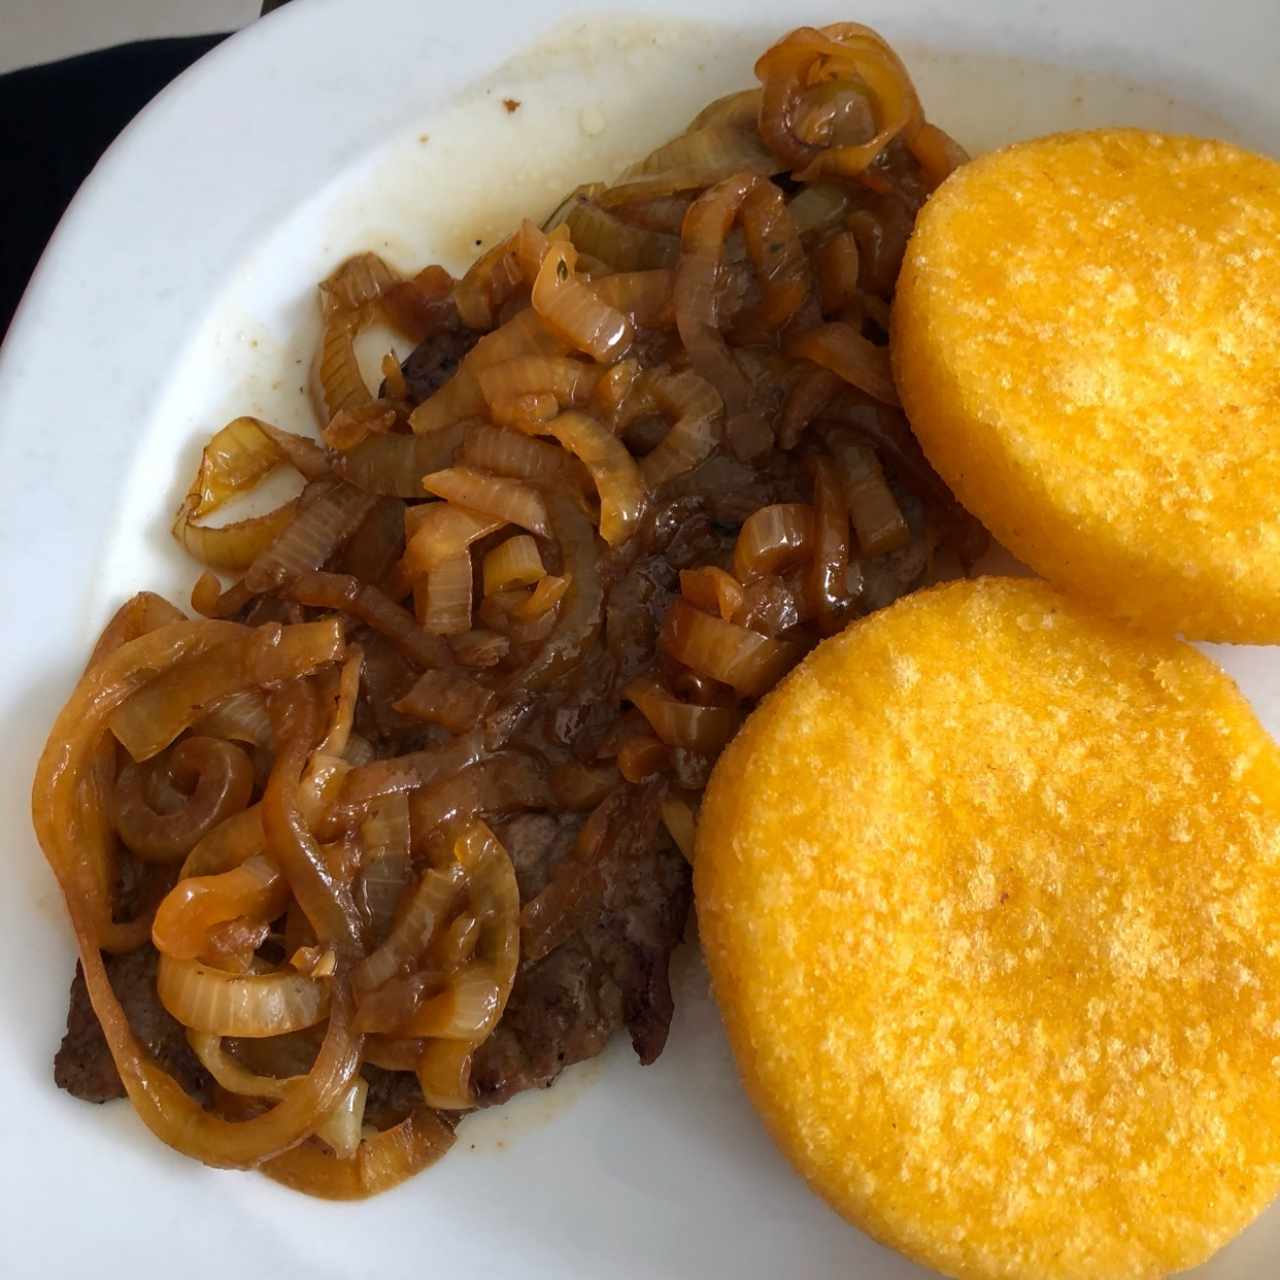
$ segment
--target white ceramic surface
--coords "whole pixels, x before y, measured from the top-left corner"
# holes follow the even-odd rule
[[[842,1224],[788,1172],[741,1097],[694,947],[676,957],[676,1018],[666,1055],[642,1070],[622,1042],[545,1093],[465,1123],[457,1150],[438,1168],[368,1205],[313,1204],[252,1175],[209,1172],[154,1142],[123,1103],[94,1110],[53,1089],[49,1062],[61,1034],[73,948],[56,889],[29,832],[29,775],[46,730],[108,612],[137,586],[184,594],[193,576],[165,532],[203,437],[238,410],[304,429],[311,419],[302,387],[314,331],[312,284],[348,252],[371,245],[405,268],[438,259],[459,267],[523,212],[544,213],[567,186],[612,170],[673,131],[710,97],[751,82],[751,60],[770,40],[797,23],[854,18],[877,25],[906,54],[931,116],[975,149],[1061,127],[1122,123],[1214,133],[1280,153],[1280,32],[1274,0],[1126,0],[815,3],[800,11],[775,0],[695,0],[590,20],[562,0],[486,0],[440,7],[415,0],[299,0],[223,45],[151,105],[102,160],[58,230],[0,355],[0,556],[6,604],[3,620],[5,764],[0,801],[9,832],[0,919],[0,1275],[131,1277],[498,1275],[528,1277],[852,1277],[903,1280],[925,1274]],[[1280,1207],[1196,1275],[1215,1280],[1268,1280],[1280,1272]],[[1273,730],[1280,730],[1280,663],[1268,649],[1218,651]]]

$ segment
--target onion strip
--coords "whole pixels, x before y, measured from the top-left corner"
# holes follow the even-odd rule
[[[126,701],[111,717],[111,731],[137,762],[154,756],[199,719],[203,711],[232,694],[305,675],[344,657],[344,643],[341,621],[333,619],[282,627],[274,622],[255,629],[237,627],[234,638],[198,659],[162,673]]]
[[[310,1145],[297,1147],[263,1163],[262,1171],[273,1180],[298,1191],[324,1199],[343,1201],[364,1199],[388,1190],[427,1168],[445,1154],[456,1140],[452,1130],[434,1111],[423,1106],[395,1127],[364,1139],[353,1156],[342,1160]]]
[[[643,714],[659,740],[667,746],[682,748],[713,756],[726,744],[738,727],[740,716],[735,707],[701,706],[682,702],[669,693],[653,678],[638,678],[626,687],[624,694]]]
[[[633,337],[632,325],[625,315],[604,301],[586,284],[577,278],[575,268],[577,252],[567,240],[549,243],[532,290],[532,306],[552,331],[574,347],[588,354],[598,361],[608,362],[624,354]]]
[[[595,482],[600,498],[600,535],[611,546],[627,540],[635,530],[645,506],[646,488],[641,471],[625,445],[593,418],[571,411],[562,414],[547,424],[545,430],[552,435],[584,464]]]
[[[483,566],[484,591],[487,596],[512,587],[531,586],[547,575],[536,543],[530,535],[524,534],[507,539],[485,555]]]
[[[762,577],[781,573],[784,569],[811,557],[814,546],[814,509],[805,503],[771,504],[754,512],[742,525],[734,549],[733,566],[735,578],[745,586]]]
[[[259,975],[231,974],[193,962],[161,954],[156,991],[168,1012],[187,1027],[212,1034],[252,1038],[273,1036],[303,1029],[321,1022],[329,1010],[330,990],[327,980],[309,978],[291,970]]]
[[[896,406],[900,403],[891,370],[888,349],[873,344],[849,324],[841,322],[831,322],[808,331],[792,339],[787,346],[787,354],[806,359],[834,373],[850,385],[886,404]]]
[[[662,631],[661,647],[673,658],[697,672],[729,685],[745,697],[758,697],[772,687],[799,656],[793,645],[766,637],[695,609],[682,600],[677,600],[670,610]]]
[[[168,813],[158,813],[147,800],[143,770],[136,764],[126,763],[116,782],[115,825],[126,845],[138,857],[147,861],[173,861],[183,858],[199,840],[233,813],[243,810],[249,802],[253,786],[253,767],[245,752],[231,742],[207,737],[188,737],[176,747],[169,762],[169,772],[175,782],[188,784],[189,794],[178,793],[184,801],[179,809]]]
[[[81,836],[93,827],[92,800],[86,812],[81,781],[112,712],[144,681],[228,638],[228,623],[173,623],[125,645],[88,672],[58,717],[37,769],[33,792],[33,819],[39,842],[63,890],[81,953],[82,968],[91,1001],[122,1082],[138,1114],[156,1136],[184,1154],[218,1167],[250,1167],[300,1141],[338,1103],[358,1069],[360,1046],[350,1029],[350,1002],[344,982],[338,981],[331,994],[329,1026],[313,1067],[292,1095],[261,1117],[235,1124],[206,1112],[180,1088],[139,1043],[112,988],[98,948],[99,923],[110,916],[96,895],[97,878],[89,862],[102,851]]]
[[[549,530],[545,504],[537,491],[515,479],[491,474],[465,466],[456,466],[423,476],[422,487],[433,495],[500,521],[514,524],[542,537],[549,537]]]

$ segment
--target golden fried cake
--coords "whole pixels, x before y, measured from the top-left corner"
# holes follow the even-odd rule
[[[917,222],[898,286],[892,321],[894,375],[910,420],[931,461],[959,497],[1014,554],[1060,586],[1119,615],[1192,638],[1261,643],[1280,642],[1280,163],[1226,144],[1128,129],[1050,136],[987,155],[955,172],[933,196]]]
[[[1280,754],[1228,677],[1195,649],[1085,612],[1043,582],[986,578],[916,593],[821,645],[757,710],[718,762],[699,820],[694,881],[701,936],[720,1007],[747,1090],[782,1149],[817,1191],[856,1225],[928,1266],[966,1280],[1149,1280],[1198,1264],[1250,1222],[1280,1189]]]

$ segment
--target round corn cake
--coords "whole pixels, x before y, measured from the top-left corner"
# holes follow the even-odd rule
[[[1123,129],[1050,136],[987,155],[956,171],[929,201],[915,226],[891,317],[894,373],[906,411],[930,460],[964,504],[1019,558],[1065,589],[1123,617],[1191,638],[1258,643],[1280,642],[1280,163],[1223,143]]]
[[[990,578],[930,589],[872,615],[820,646],[755,712],[718,762],[700,814],[694,870],[699,927],[714,989],[746,1088],[778,1143],[814,1188],[856,1225],[921,1262],[964,1280],[1148,1280],[1198,1264],[1244,1227],[1280,1190],[1280,754],[1228,677],[1195,649],[1083,611],[1044,582]]]

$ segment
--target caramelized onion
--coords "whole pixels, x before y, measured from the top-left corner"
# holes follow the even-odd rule
[[[758,88],[734,92],[714,100],[699,112],[688,127],[690,132],[710,126],[732,126],[740,129],[755,128],[758,117],[761,92]]]
[[[272,694],[271,709],[278,749],[261,803],[262,824],[267,854],[288,880],[294,898],[322,943],[339,948],[345,956],[359,952],[360,926],[349,882],[330,867],[303,813],[302,776],[319,730],[317,709],[308,689],[297,681]]]
[[[375,860],[390,856],[408,855],[410,843],[410,821],[408,796],[398,794],[379,798],[371,804],[367,815],[361,825],[361,838],[366,860]]]
[[[713,452],[719,439],[723,415],[723,404],[720,396],[708,380],[689,370],[661,378],[654,384],[653,393],[655,403],[676,420],[663,438],[641,461],[640,468],[646,483],[655,489],[672,479],[689,471]]]
[[[839,477],[861,548],[865,555],[873,557],[897,550],[910,542],[910,530],[889,487],[874,451],[846,430],[838,429],[828,433],[827,440],[838,468]]]
[[[936,125],[926,122],[920,126],[909,143],[910,150],[920,165],[926,186],[931,190],[940,185],[955,169],[968,162],[969,156],[963,147]]]
[[[384,378],[386,392],[392,399],[405,400],[409,398],[409,387],[402,368],[394,350],[385,354],[380,362],[380,369]]]
[[[398,276],[377,254],[365,253],[346,260],[320,286],[320,301],[324,327],[314,370],[314,400],[324,422],[330,422],[339,412],[357,410],[368,405],[373,398],[362,378],[354,348],[355,335],[376,317],[378,303],[400,281]]]
[[[778,438],[779,447],[789,450],[795,448],[803,432],[832,399],[844,383],[836,374],[827,369],[814,366],[805,371],[793,385],[783,409]]]
[[[571,584],[571,576],[547,575],[539,580],[528,596],[515,604],[511,610],[511,616],[519,622],[532,623],[543,617],[556,607],[568,592]]]
[[[88,992],[124,1086],[141,1118],[156,1135],[183,1153],[217,1166],[250,1166],[298,1141],[337,1103],[359,1065],[359,1047],[350,1030],[350,1003],[341,984],[332,997],[328,1030],[313,1067],[295,1093],[265,1115],[242,1123],[230,1123],[204,1112],[141,1047],[110,984],[97,944],[110,912],[97,896],[97,882],[92,860],[102,852],[83,837],[92,830],[92,814],[83,807],[82,777],[111,714],[145,679],[228,638],[228,623],[172,623],[125,645],[87,672],[59,717],[37,771],[33,794],[33,815],[38,838],[63,889],[76,933]]]
[[[575,348],[588,354],[598,361],[608,361],[624,354],[632,339],[632,325],[625,315],[602,300],[591,288],[576,277],[575,266],[577,254],[571,242],[559,241],[550,244],[533,286],[532,307],[543,319],[551,330]]]
[[[484,589],[486,596],[513,587],[533,585],[547,575],[535,541],[528,535],[519,535],[508,539],[487,553],[484,560],[483,571]]]
[[[510,650],[510,641],[508,637],[482,628],[474,628],[462,635],[450,638],[449,643],[452,653],[461,666],[483,669],[496,666],[506,658]]]
[[[522,752],[504,751],[469,766],[453,777],[423,788],[413,794],[410,801],[414,830],[421,833],[477,815],[489,815],[542,808],[550,804],[551,796],[544,770],[534,757]]]
[[[563,355],[572,347],[570,342],[552,331],[544,324],[541,315],[531,307],[521,312],[478,342],[449,381],[438,391],[415,409],[410,418],[410,425],[416,434],[430,433],[484,412],[485,404],[478,382],[478,375],[491,366],[525,355]]]
[[[813,554],[809,577],[810,590],[823,634],[832,634],[842,626],[848,615],[847,573],[849,565],[849,511],[830,460],[818,457],[812,460],[811,468],[814,487],[813,526]]]
[[[427,573],[449,560],[455,560],[467,552],[472,543],[503,527],[504,521],[484,513],[470,510],[455,503],[439,502],[420,508],[421,515],[407,543],[404,563],[409,576],[416,577]]]
[[[382,298],[401,278],[377,253],[365,252],[348,258],[338,265],[318,287],[321,315],[327,317],[347,311],[355,311]]]
[[[366,406],[374,399],[362,376],[355,350],[355,337],[373,318],[370,311],[337,312],[325,321],[313,373],[313,400],[321,420],[327,422],[343,411],[356,410]]]
[[[859,255],[857,241],[850,231],[841,231],[827,239],[817,250],[815,256],[821,291],[821,304],[823,313],[828,316],[840,314],[855,304],[857,298],[859,267]]]
[[[656,269],[648,271],[618,272],[593,282],[592,287],[601,301],[625,314],[635,327],[670,328],[675,324],[674,294],[675,271],[666,269]]]
[[[616,428],[615,417],[631,393],[641,374],[639,361],[632,356],[617,362],[602,374],[590,396],[590,412]]]
[[[744,200],[764,179],[749,173],[723,179],[699,196],[688,209],[682,229],[682,252],[675,282],[676,324],[692,367],[715,387],[723,399],[727,415],[734,415],[746,409],[748,390],[745,378],[721,334],[717,300],[717,279],[726,238]]]
[[[263,851],[264,843],[260,805],[255,804],[222,822],[194,847],[181,868],[180,879],[215,874],[238,866],[248,858]]]
[[[385,941],[358,964],[353,975],[356,991],[369,993],[397,975],[408,972],[430,942],[435,931],[456,902],[464,887],[465,876],[461,865],[454,864],[446,868],[424,872]]]
[[[459,458],[468,464],[497,474],[525,479],[542,485],[553,484],[585,492],[590,486],[590,479],[577,459],[556,446],[509,429],[477,422],[469,429]]]
[[[478,381],[488,407],[498,421],[504,421],[501,407],[521,397],[537,393],[549,393],[562,408],[585,406],[602,374],[599,368],[570,357],[524,356],[490,366],[478,375]]]
[[[618,784],[618,774],[616,768],[610,764],[587,765],[571,760],[556,767],[550,775],[550,785],[555,804],[570,811],[587,811],[596,807]]]
[[[552,494],[548,496],[548,509],[554,535],[561,548],[568,588],[561,604],[555,627],[536,657],[523,671],[517,687],[526,692],[544,689],[573,669],[602,625],[604,598],[600,569],[600,555],[592,526],[575,501],[566,495]]]
[[[221,1088],[240,1096],[277,1099],[285,1097],[289,1087],[296,1082],[296,1077],[281,1077],[258,1074],[248,1069],[224,1049],[221,1036],[202,1031],[187,1029],[187,1040],[201,1063]]]
[[[767,175],[780,170],[776,158],[761,141],[757,132],[730,121],[720,122],[714,121],[693,127],[653,152],[637,165],[625,172],[623,180],[639,174],[659,175],[673,171],[697,171],[703,176],[698,186],[709,186],[729,176],[740,173]]]
[[[371,991],[360,994],[355,1022],[358,1031],[402,1038],[401,1031],[426,999],[440,991],[445,980],[441,974],[430,971],[419,971],[410,974],[391,977]]]
[[[173,751],[168,767],[173,783],[185,791],[183,807],[172,813],[158,813],[146,800],[143,769],[134,763],[126,763],[117,781],[115,815],[116,828],[135,856],[151,861],[171,861],[183,858],[206,834],[229,816],[246,808],[253,789],[253,766],[243,751],[231,743],[208,737],[190,737],[181,742]]]
[[[423,476],[422,485],[429,493],[462,507],[502,522],[515,524],[543,537],[550,536],[545,505],[540,494],[529,486],[509,477],[495,475],[463,465]]]
[[[545,429],[584,464],[592,477],[600,497],[600,536],[612,546],[623,542],[633,533],[644,510],[646,494],[644,480],[637,464],[623,443],[592,418],[578,412],[565,412],[548,424]]]
[[[357,877],[355,899],[365,925],[365,933],[374,946],[386,939],[406,890],[414,882],[413,869],[408,853],[388,853],[368,860]]]
[[[466,967],[450,978],[446,993],[423,1006],[408,1024],[411,1031],[421,1029],[435,1037],[427,1041],[419,1066],[420,1082],[429,1101],[438,1101],[447,1087],[456,1096],[470,1096],[470,1052],[490,1034],[506,1006],[518,967],[520,947],[520,898],[514,870],[504,847],[483,822],[473,820],[454,842],[454,853],[468,880],[472,913],[480,924],[473,955]],[[435,1048],[442,1044],[458,1045],[460,1050],[451,1053]]]
[[[726,744],[737,728],[740,718],[736,707],[702,706],[683,702],[673,696],[650,676],[634,680],[623,693],[642,713],[661,742],[668,746],[688,749],[713,756]]]
[[[351,576],[362,582],[392,586],[405,547],[405,522],[406,504],[398,497],[380,496],[369,514],[343,549],[331,562],[334,572]]]
[[[764,294],[761,303],[739,319],[737,327],[744,337],[767,341],[796,315],[811,290],[810,269],[797,227],[780,189],[768,181],[760,181],[744,198],[741,211],[742,226],[748,252],[758,274]]]
[[[376,500],[374,496],[342,482],[320,481],[324,488],[309,503],[305,492],[299,514],[272,545],[255,559],[245,576],[245,586],[252,591],[268,591],[297,573],[318,569],[352,536],[371,511]]]
[[[158,950],[176,959],[194,960],[207,952],[210,932],[218,925],[243,917],[265,923],[279,916],[287,905],[289,893],[285,879],[273,865],[260,856],[249,856],[237,866],[213,875],[195,876],[180,880],[160,904],[152,927],[152,939]]]
[[[842,226],[850,204],[849,191],[841,184],[834,182],[816,182],[808,185],[794,196],[789,203],[788,207],[798,232],[804,237],[815,237]]]
[[[427,1043],[418,1059],[417,1074],[424,1098],[429,1105],[447,1110],[468,1110],[476,1104],[470,1078],[474,1049],[469,1041],[455,1040],[434,1040]]]
[[[335,678],[332,668],[321,677],[321,686],[325,691],[321,701],[327,696],[331,701],[328,723],[312,758],[310,770],[314,771],[319,761],[326,757],[340,758],[345,751],[354,720],[355,706],[359,691],[363,664],[363,650],[356,644],[348,648],[345,659]]]
[[[194,730],[202,736],[240,741],[268,748],[271,743],[271,727],[265,699],[260,691],[253,689],[230,695],[196,723]]]
[[[567,215],[566,222],[572,234],[573,242],[578,249],[604,261],[616,270],[629,271],[674,267],[679,255],[679,239],[674,236],[632,225],[591,201],[584,200],[576,203]]]
[[[360,833],[364,853],[354,889],[354,898],[366,927],[365,935],[372,945],[380,944],[386,937],[401,899],[413,879],[409,798],[403,793],[376,798],[368,807],[367,815],[361,824]]]
[[[425,629],[434,634],[444,636],[462,634],[469,630],[471,625],[473,582],[473,567],[469,552],[464,551],[440,561],[429,570],[427,577],[427,605],[421,620]]]
[[[337,1106],[328,1114],[317,1128],[314,1136],[329,1146],[337,1158],[344,1160],[354,1158],[362,1140],[362,1124],[368,1092],[368,1083],[362,1078],[357,1078]]]
[[[816,30],[805,26],[795,30],[761,56],[755,70],[763,85],[759,124],[764,141],[792,169],[798,179],[811,182],[828,174],[856,178],[870,166],[898,134],[911,141],[922,121],[919,103],[905,67],[885,42],[873,30],[855,23],[839,23]],[[825,145],[799,137],[797,116],[805,89],[820,81],[837,81],[867,94],[875,120],[875,135],[864,141]]]
[[[848,216],[847,226],[858,242],[860,258],[859,268],[860,286],[866,295],[886,297],[891,293],[897,278],[913,223],[911,211],[902,200],[886,195],[875,201],[872,208],[856,210]]]
[[[379,302],[380,309],[390,324],[412,342],[420,343],[430,336],[456,327],[457,314],[452,295],[454,282],[450,273],[436,263],[424,268],[411,279],[399,281],[384,291]]]
[[[303,675],[342,658],[344,645],[341,621],[335,619],[286,627],[271,623],[257,629],[235,628],[235,637],[207,655],[159,675],[126,701],[111,718],[111,730],[136,761],[146,760],[163,749],[199,718],[204,709],[235,693]]]
[[[250,489],[285,460],[258,418],[240,417],[231,421],[213,436],[203,450],[200,463],[184,504],[190,518],[197,518],[216,510],[231,497]]]
[[[707,612],[717,613],[726,620],[731,620],[743,604],[743,589],[741,583],[732,575],[716,566],[706,565],[698,568],[681,570],[679,578],[682,595],[694,606]]]
[[[677,599],[668,615],[662,631],[661,646],[671,657],[698,672],[728,685],[746,697],[758,697],[774,684],[799,656],[793,645],[764,637],[737,625],[701,612]]]
[[[814,529],[813,508],[803,503],[773,504],[757,510],[743,524],[735,544],[733,565],[735,578],[745,586],[764,576],[776,574],[785,568],[810,558],[814,547]]]
[[[323,1019],[329,1008],[330,990],[327,981],[312,979],[291,971],[248,975],[230,974],[192,961],[180,960],[161,954],[156,990],[165,1009],[186,1026],[213,1034],[246,1037],[273,1036],[315,1025]]]
[[[149,591],[141,591],[132,596],[117,610],[99,636],[86,666],[86,671],[114,653],[123,645],[171,623],[189,621],[182,612],[162,597]]]
[[[678,200],[687,203],[691,196],[684,194],[694,192],[705,184],[700,180],[705,176],[702,171],[694,169],[670,169],[658,174],[637,175],[614,184],[600,191],[594,198],[602,207],[631,209],[649,206],[661,201]]]
[[[376,588],[347,575],[313,572],[298,575],[285,589],[289,597],[309,606],[343,611],[352,615],[387,638],[401,654],[420,667],[448,666],[450,662],[449,650],[439,639],[423,631],[409,613]]]
[[[359,444],[371,435],[382,435],[392,430],[399,419],[399,407],[382,400],[372,400],[367,403],[348,409],[341,409],[322,430],[321,435],[326,444],[336,450],[348,450]]]
[[[335,459],[334,472],[356,487],[368,493],[407,498],[422,498],[422,475],[448,466],[465,437],[463,424],[455,423],[431,434],[414,436],[388,435],[371,437]]]
[[[886,404],[897,406],[899,402],[890,367],[888,349],[873,344],[850,325],[842,322],[831,322],[808,331],[791,340],[787,348],[788,355],[808,359],[834,373],[850,385]]]
[[[482,717],[494,700],[496,693],[471,677],[455,672],[433,670],[424,673],[405,696],[394,704],[396,710],[428,722],[438,724],[455,733],[463,733]]]
[[[266,421],[254,419],[260,431],[268,437],[279,451],[283,459],[307,480],[319,480],[331,472],[331,458],[329,452],[312,438],[283,430]]]
[[[457,773],[480,758],[485,751],[481,734],[472,733],[440,746],[400,756],[384,758],[351,770],[344,781],[341,802],[347,813],[362,814],[369,802],[380,796],[411,791]]]
[[[447,973],[454,973],[470,962],[477,952],[481,938],[481,921],[476,915],[468,911],[462,911],[454,920],[435,940],[429,952],[431,962]]]
[[[427,1168],[447,1152],[455,1140],[453,1132],[430,1108],[422,1107],[393,1128],[363,1139],[353,1156],[341,1160],[313,1146],[298,1146],[264,1163],[261,1169],[267,1176],[295,1190],[329,1200],[357,1200],[376,1195],[395,1186]]]
[[[472,329],[484,331],[493,329],[497,312],[522,281],[524,275],[516,253],[515,236],[499,242],[479,257],[453,289],[453,299],[459,315],[466,326]]]
[[[191,603],[212,622],[191,623],[155,597],[136,597],[108,627],[42,758],[33,795],[39,837],[68,902],[91,1002],[124,1085],[144,1121],[167,1142],[212,1164],[254,1167],[311,1194],[353,1199],[391,1185],[433,1160],[453,1139],[432,1106],[461,1110],[501,1099],[523,1076],[471,1081],[479,1049],[503,1017],[519,965],[536,966],[560,946],[613,927],[649,858],[661,858],[660,894],[675,890],[672,841],[692,859],[698,799],[716,756],[750,707],[855,601],[874,609],[920,580],[932,555],[970,547],[963,516],[923,458],[894,399],[883,339],[902,252],[923,197],[962,156],[947,136],[923,122],[910,82],[877,36],[850,25],[795,32],[761,60],[762,88],[724,98],[613,186],[580,187],[542,230],[527,221],[455,281],[439,267],[405,280],[373,254],[346,261],[322,286],[317,378],[324,444],[240,418],[212,438],[174,528],[181,542],[233,582],[203,574]],[[161,958],[160,990],[216,1084],[210,1100],[188,1096],[142,1045],[107,978],[102,952],[136,949],[149,936]],[[362,1061],[416,1075],[426,1103],[384,1134],[367,1127]],[[210,514],[285,463],[308,482],[298,497],[268,515],[211,528]],[[423,345],[404,364],[385,354],[381,392],[364,383],[354,341],[379,318]],[[643,1060],[653,1056],[666,1019],[660,950],[633,1025]],[[573,850],[531,851],[523,826],[566,811],[584,815]],[[522,907],[513,861],[480,817],[507,818],[530,900]],[[510,1018],[500,1057],[522,1038],[528,1002]],[[378,1102],[369,1120],[403,1119],[408,1106]],[[159,902],[117,922],[121,902],[151,896]],[[851,559],[850,513],[864,560]],[[896,486],[910,489],[909,529]]]
[[[475,1042],[487,1037],[500,1014],[502,1005],[500,984],[480,966],[465,968],[448,981],[444,990],[421,1003],[403,1024],[403,1033],[411,1037],[428,1037]]]
[[[265,514],[215,527],[192,524],[181,510],[173,527],[174,535],[191,557],[210,568],[227,572],[240,572],[249,568],[276,543],[295,520],[299,504],[296,498]]]
[[[672,839],[686,859],[692,864],[694,858],[696,822],[693,810],[686,799],[669,794],[662,800],[661,811],[664,825]]]
[[[288,527],[296,515],[297,501],[291,501],[272,512],[216,528],[194,523],[222,506],[230,498],[248,491],[289,458],[263,422],[251,417],[238,417],[217,432],[205,447],[197,473],[171,528],[175,537],[194,558],[212,568],[232,572],[246,570]]]

